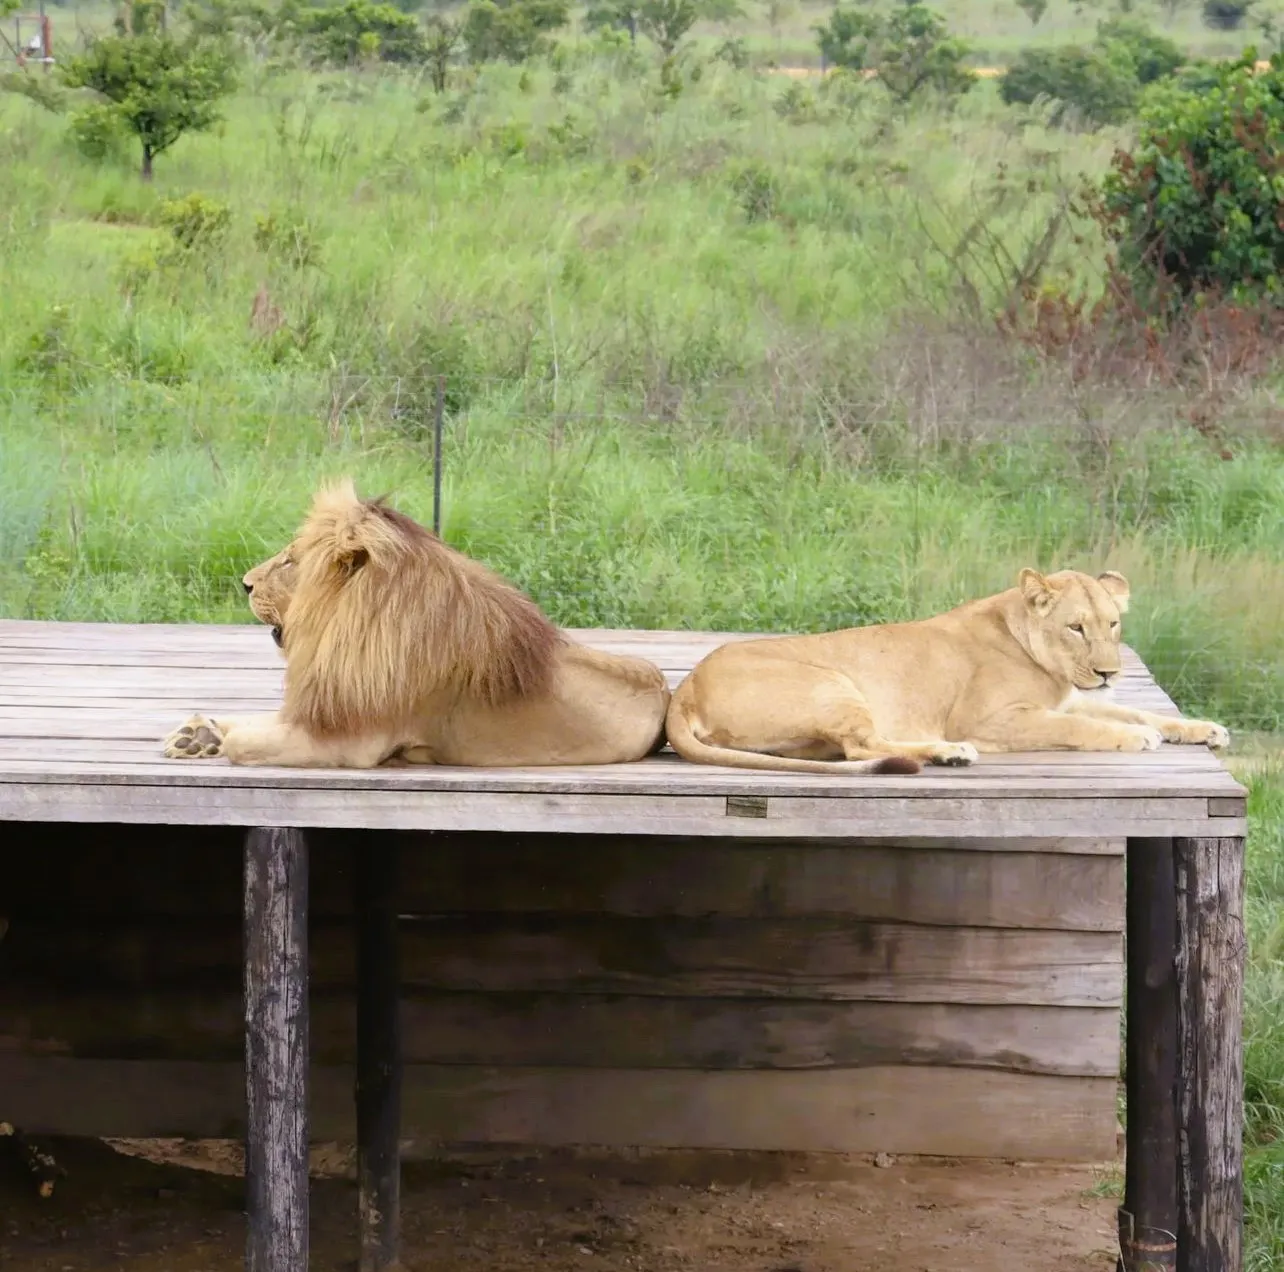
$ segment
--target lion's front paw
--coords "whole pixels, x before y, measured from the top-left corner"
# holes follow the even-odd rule
[[[164,754],[170,759],[186,759],[217,758],[223,755],[223,733],[215,723],[202,715],[198,714],[193,716],[183,725],[171,733],[165,740]]]
[[[1164,730],[1165,740],[1173,743],[1199,745],[1203,744],[1214,750],[1226,748],[1230,741],[1229,731],[1223,726],[1212,722],[1192,720],[1175,720],[1170,725],[1166,724]]]
[[[935,765],[955,767],[969,766],[977,762],[979,754],[975,746],[967,741],[958,743],[942,743],[933,747],[930,753],[925,757],[929,763]]]

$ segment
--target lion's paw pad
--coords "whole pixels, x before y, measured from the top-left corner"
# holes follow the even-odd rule
[[[216,725],[204,717],[196,716],[166,737],[164,753],[168,759],[184,759],[217,758],[222,754],[223,738]]]
[[[944,744],[935,750],[930,758],[930,762],[935,765],[954,767],[960,767],[969,766],[977,762],[979,754],[975,746],[969,743],[964,742],[953,744]]]

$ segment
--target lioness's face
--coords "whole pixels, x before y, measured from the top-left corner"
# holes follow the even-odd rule
[[[243,585],[248,596],[250,607],[256,618],[271,627],[273,639],[278,645],[282,645],[282,632],[285,616],[297,581],[292,545],[253,568],[243,576]]]
[[[1067,677],[1080,690],[1100,689],[1110,684],[1120,673],[1121,614],[1127,610],[1129,587],[1123,576],[1110,571],[1095,578],[1075,571],[1064,571],[1046,576],[1025,569],[1018,582],[1031,618],[1032,646],[1039,661],[1052,673]]]

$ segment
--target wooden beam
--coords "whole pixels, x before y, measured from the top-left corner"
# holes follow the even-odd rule
[[[398,842],[396,835],[353,835],[352,841],[357,920],[357,1058],[356,1075],[357,1175],[359,1199],[359,1272],[387,1272],[398,1265],[400,1241],[400,1154],[402,1055],[400,1014],[397,906]]]
[[[1246,939],[1244,928],[1244,839],[1237,837],[1175,839],[1178,955],[1178,1059],[1179,1177],[1178,1272],[1243,1272],[1243,1053],[1242,1049],[1243,993]]]
[[[1176,1267],[1177,1179],[1176,1071],[1177,1065],[1176,895],[1172,841],[1168,839],[1130,839],[1127,854],[1127,909],[1126,1176],[1124,1202],[1119,1211],[1120,1272],[1166,1272]]]
[[[307,847],[302,830],[256,829],[247,833],[244,856],[244,971],[247,1122],[246,1149],[247,1220],[246,1272],[307,1272],[309,1251],[308,1156],[308,1030]]]

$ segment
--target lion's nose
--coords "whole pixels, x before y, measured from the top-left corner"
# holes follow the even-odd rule
[[[1095,673],[1100,677],[1103,682],[1108,683],[1117,675],[1117,671],[1111,670],[1095,669]]]
[[[246,594],[249,595],[253,593],[253,584],[243,580],[243,587]]]

